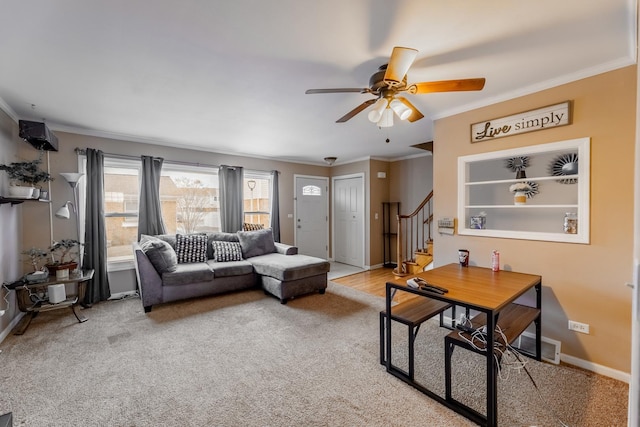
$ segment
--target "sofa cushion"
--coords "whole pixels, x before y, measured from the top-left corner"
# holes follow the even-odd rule
[[[220,263],[213,260],[208,260],[207,263],[214,272],[214,277],[218,278],[223,277],[239,276],[243,275],[252,274],[254,270],[252,264],[245,260],[237,261],[233,261]]]
[[[176,245],[176,235],[174,234],[162,234],[160,235],[156,235],[152,237],[154,237],[164,241],[170,244],[170,245],[175,251]]]
[[[184,263],[205,262],[207,259],[207,235],[203,233],[201,234],[191,234],[185,235],[177,234],[176,237],[176,249],[175,249],[179,263]]]
[[[155,237],[142,234],[140,242],[140,247],[159,274],[175,271],[178,263],[176,253],[169,243]]]
[[[295,280],[313,276],[328,272],[330,268],[329,262],[320,258],[303,255],[285,255],[273,253],[250,258],[248,261],[252,264],[256,273],[284,281]]]
[[[217,241],[214,240],[212,243],[213,249],[213,258],[215,262],[242,261],[242,250],[239,242],[235,242]]]
[[[265,254],[277,252],[274,241],[273,234],[271,229],[262,229],[264,230],[250,231],[238,231],[237,233],[242,249],[243,255],[245,259]]]
[[[243,222],[243,231],[253,231],[265,229],[263,224],[255,224]]]
[[[214,257],[212,242],[215,241],[226,241],[237,242],[239,241],[238,237],[236,233],[218,232],[208,232],[207,235],[208,240],[207,243],[207,259],[213,259]]]
[[[213,271],[206,262],[198,262],[196,263],[188,263],[178,264],[174,272],[166,272],[162,274],[162,282],[164,286],[169,286],[184,285],[210,281],[214,279],[214,273]]]

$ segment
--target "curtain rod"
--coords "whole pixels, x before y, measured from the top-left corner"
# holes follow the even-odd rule
[[[173,164],[188,166],[203,167],[216,168],[220,167],[217,165],[213,165],[198,163],[189,162],[181,161],[165,160],[165,162]],[[116,158],[131,160],[140,160],[141,158],[140,156],[136,156],[120,154],[110,153],[102,153],[106,156]],[[78,155],[86,155],[86,149],[79,148],[75,148],[74,152]]]
[[[213,165],[198,163],[179,161],[165,160],[167,163],[188,166],[203,167],[207,167],[216,169],[219,168],[219,165]],[[104,153],[105,156],[111,157],[132,160],[140,160],[140,156],[136,156],[120,154],[110,153]],[[78,148],[73,149],[77,155],[86,155],[86,149]],[[276,170],[278,174],[281,172]],[[240,167],[238,166],[230,166],[233,167]]]

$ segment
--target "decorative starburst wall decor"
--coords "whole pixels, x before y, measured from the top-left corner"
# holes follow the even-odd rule
[[[558,156],[549,166],[550,172],[553,176],[559,176],[574,175],[578,174],[578,153],[569,153]],[[573,184],[577,183],[577,178],[568,178],[566,179],[559,179],[557,182],[564,184]]]
[[[506,159],[505,164],[507,168],[513,172],[517,172],[522,171],[529,166],[529,156],[520,156]]]

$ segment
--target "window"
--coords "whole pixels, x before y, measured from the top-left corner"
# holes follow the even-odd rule
[[[160,186],[160,195],[162,206],[163,218],[167,233],[179,233],[184,234],[198,232],[220,231],[220,223],[218,193],[218,180],[217,169],[201,167],[188,167],[168,164],[164,163],[162,172]]]
[[[322,196],[322,191],[320,187],[312,185],[307,185],[302,188],[302,195],[305,196]]]
[[[141,161],[105,158],[104,165],[105,219],[107,242],[107,257],[109,262],[115,262],[133,259],[132,243],[137,240],[137,226],[139,195],[139,178]]]
[[[265,172],[245,171],[244,176],[243,197],[244,201],[243,204],[244,222],[254,224],[262,224],[265,228],[269,228],[271,223],[270,219],[271,217],[271,173]]]
[[[160,198],[166,231],[171,234],[216,231],[220,231],[217,170],[211,168],[175,165],[165,162],[162,169],[160,184]],[[104,188],[105,194],[105,208],[107,243],[107,257],[109,263],[133,260],[132,243],[137,240],[140,178],[141,161],[105,158]]]

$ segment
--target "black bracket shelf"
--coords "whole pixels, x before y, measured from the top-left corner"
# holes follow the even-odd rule
[[[29,201],[34,202],[43,202],[47,203],[50,201],[46,200],[32,199],[12,198],[8,198],[0,196],[0,205],[5,204],[9,204],[9,202],[12,206],[18,204]]]
[[[393,261],[392,245],[392,239],[397,238],[397,233],[392,231],[393,227],[392,218],[400,215],[400,202],[382,202],[382,213],[383,237],[383,266],[387,268],[397,268],[397,261]]]

